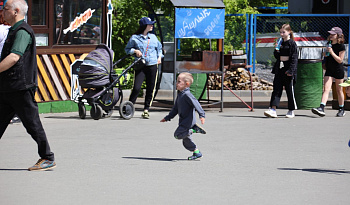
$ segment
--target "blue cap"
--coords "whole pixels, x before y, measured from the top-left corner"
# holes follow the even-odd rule
[[[144,17],[139,20],[139,25],[141,26],[148,25],[152,25],[157,21],[150,21],[152,20],[148,17]]]

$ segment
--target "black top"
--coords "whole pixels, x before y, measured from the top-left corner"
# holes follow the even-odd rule
[[[343,69],[342,67],[342,63],[338,63],[333,57],[334,56],[330,55],[326,57],[325,58],[326,62],[325,60],[326,69]],[[344,44],[340,44],[336,43],[338,44],[332,44],[332,48],[335,54],[338,56],[341,51],[345,51],[345,46]]]
[[[289,60],[284,62],[284,67],[282,70],[283,72],[287,72],[286,71],[290,74],[294,76],[297,74],[297,67],[298,57],[297,46],[295,42],[291,39],[284,41],[281,44],[280,50],[278,52],[275,48],[274,53],[274,55],[277,60],[272,72],[276,74],[280,69],[279,70],[280,60],[280,56],[288,56],[289,58]]]

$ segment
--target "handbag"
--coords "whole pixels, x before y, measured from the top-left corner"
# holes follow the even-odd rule
[[[138,61],[138,62],[134,64],[134,69],[135,71],[140,70],[146,66],[146,62],[144,58],[141,57],[142,59]],[[145,57],[147,56],[148,46],[149,48],[150,39],[148,39],[148,41],[145,53]]]
[[[134,70],[136,71],[140,70],[146,66],[145,58],[144,60],[143,58],[141,59],[136,63],[134,65]]]

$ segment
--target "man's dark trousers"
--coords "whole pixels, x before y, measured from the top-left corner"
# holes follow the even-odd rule
[[[38,108],[37,104],[34,99],[35,91],[33,90],[22,90],[24,91],[6,92],[0,92],[0,138],[2,137],[8,125],[15,114],[18,115],[27,131],[38,144],[38,151],[39,155],[42,159],[46,159],[54,161],[54,153],[51,152],[46,135],[39,117]]]

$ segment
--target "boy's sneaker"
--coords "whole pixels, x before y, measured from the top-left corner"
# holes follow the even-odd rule
[[[56,167],[56,163],[53,161],[52,161],[45,159],[39,159],[35,165],[31,167],[28,168],[28,171],[42,171],[52,169]]]
[[[197,133],[206,134],[206,131],[200,126],[196,123],[191,129],[193,130],[193,133]]]
[[[193,153],[193,155],[189,157],[188,156],[188,160],[194,160],[202,157],[202,156],[201,152],[197,152],[199,153]]]
[[[345,112],[344,109],[339,109],[339,110],[336,116],[338,117],[342,117],[345,116]]]
[[[266,117],[275,118],[277,118],[277,114],[276,110],[268,109],[270,110],[265,111],[264,114]]]
[[[290,110],[289,110],[286,115],[287,118],[294,118],[295,116],[294,111]]]
[[[15,116],[15,118],[14,116],[12,120],[11,118],[10,124],[17,123],[21,123],[21,121],[19,117]]]
[[[321,107],[317,107],[319,108],[312,108],[311,112],[312,110],[312,114],[313,113],[321,117],[324,117],[326,115],[324,111]]]
[[[150,118],[149,115],[148,111],[144,111],[141,116],[143,117],[141,118],[148,119]]]

